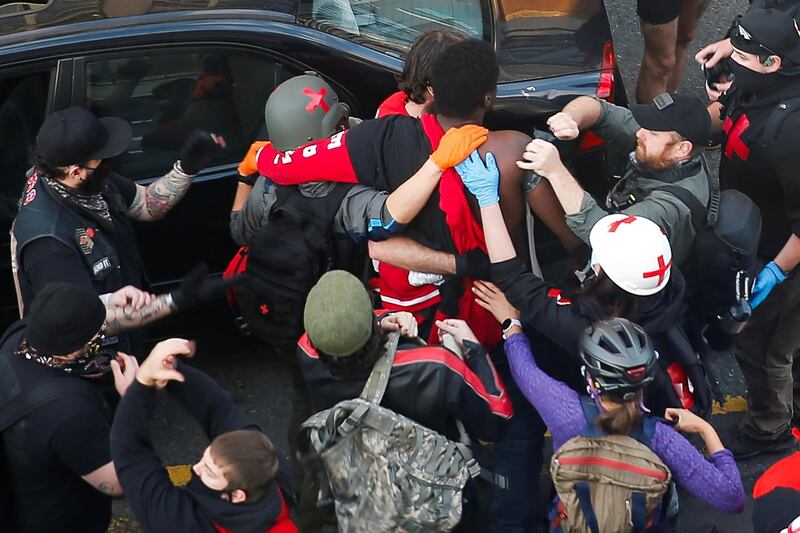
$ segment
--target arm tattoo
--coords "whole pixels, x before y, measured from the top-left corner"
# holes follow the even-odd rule
[[[106,481],[104,481],[96,485],[96,489],[102,493],[108,496],[114,496],[114,491],[113,487],[111,483]]]
[[[173,207],[178,203],[186,193],[192,181],[192,177],[181,172],[174,167],[167,174],[153,182],[145,188],[137,186],[136,195],[128,210],[128,214],[131,218],[142,221],[150,221],[162,218]]]
[[[170,304],[170,300],[169,295],[162,295],[157,298],[148,305],[140,309],[135,310],[130,307],[107,307],[106,331],[110,334],[116,334],[131,329],[137,328],[169,315],[172,310]]]

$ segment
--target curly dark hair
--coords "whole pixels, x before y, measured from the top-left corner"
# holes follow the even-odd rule
[[[411,101],[418,104],[425,104],[428,88],[431,84],[431,70],[434,63],[443,50],[452,45],[463,41],[468,37],[464,34],[459,32],[444,30],[432,30],[419,35],[413,42],[406,56],[403,71],[398,77],[399,89],[404,92]]]
[[[333,356],[320,351],[319,354],[320,361],[327,366],[333,375],[350,375],[370,370],[383,352],[383,347],[387,340],[387,335],[380,327],[376,318],[373,322],[373,329],[371,334],[364,346],[350,356],[344,357]]]
[[[31,158],[31,162],[39,175],[43,175],[56,180],[60,180],[66,177],[66,170],[64,166],[59,166],[48,163],[44,157],[35,149]]]
[[[433,65],[431,72],[431,85],[434,91],[437,113],[449,117],[466,118],[483,106],[486,95],[495,92],[499,71],[496,55],[490,44],[480,39],[470,38],[452,45],[441,52]]]

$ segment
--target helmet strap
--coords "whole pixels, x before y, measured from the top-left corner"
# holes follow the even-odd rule
[[[586,389],[588,394],[592,398],[600,412],[606,412],[605,408],[600,400],[600,396],[601,392],[598,388],[594,386],[594,379],[588,371],[585,365],[581,366],[581,370],[586,380],[587,384]]]

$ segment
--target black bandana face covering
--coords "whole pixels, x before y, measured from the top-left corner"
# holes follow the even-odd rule
[[[52,368],[61,370],[71,375],[92,378],[97,378],[101,377],[110,370],[110,361],[117,355],[111,350],[103,349],[102,345],[105,338],[105,324],[98,335],[88,343],[83,351],[77,358],[66,361],[55,360],[55,355],[40,354],[23,339],[17,351],[17,355]]]

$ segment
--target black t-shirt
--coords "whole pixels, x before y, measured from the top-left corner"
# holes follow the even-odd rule
[[[420,169],[432,152],[430,141],[424,131],[420,120],[406,116],[396,115],[374,120],[365,121],[352,129],[347,133],[347,149],[359,182],[383,191],[394,191]],[[421,211],[407,227],[404,233],[422,244],[433,248],[452,252],[456,251],[449,228],[445,221],[444,214],[439,207],[440,197],[437,187]]]
[[[21,533],[85,533],[106,531],[111,517],[111,500],[81,478],[111,461],[109,440],[111,417],[103,402],[100,385],[81,377],[66,377],[62,371],[23,359],[13,353],[20,339],[20,333],[11,339],[1,348],[0,357],[6,357],[17,378],[21,390],[25,390],[46,379],[56,377],[84,382],[88,393],[79,396],[72,394],[37,409],[2,433],[0,451],[4,481],[10,490],[14,512],[12,532]]]
[[[24,247],[22,254],[22,262],[25,271],[21,277],[22,291],[27,309],[34,295],[51,282],[67,282],[93,289],[90,275],[77,249],[66,245],[55,238],[38,238]],[[123,276],[123,283],[141,287],[142,279],[138,262],[132,249],[127,244],[116,242]],[[127,208],[133,203],[136,193],[135,182],[111,172],[108,178],[118,190]],[[126,234],[117,236],[115,240],[126,240],[130,237]]]

